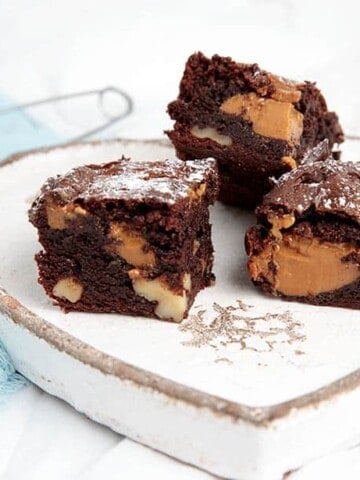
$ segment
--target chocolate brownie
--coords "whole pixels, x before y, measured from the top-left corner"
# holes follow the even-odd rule
[[[214,281],[212,272],[213,252],[209,219],[209,204],[213,203],[218,193],[217,171],[215,159],[197,160],[184,162],[176,159],[159,161],[135,161],[124,157],[118,161],[100,165],[89,165],[76,168],[64,175],[48,179],[31,208],[29,214],[30,221],[38,229],[39,239],[44,249],[35,256],[39,269],[39,280],[48,295],[65,311],[112,312],[153,317],[179,322],[185,317],[197,293]]]
[[[278,177],[298,164],[306,151],[312,148],[325,138],[329,140],[330,149],[336,143],[343,142],[344,136],[336,114],[328,111],[324,98],[315,84],[307,81],[297,82],[285,79],[260,69],[257,64],[238,64],[230,58],[216,55],[209,59],[201,53],[195,53],[188,59],[180,86],[179,97],[168,105],[168,113],[175,122],[173,130],[166,132],[174,144],[178,157],[184,160],[198,158],[214,157],[219,161],[220,183],[220,199],[226,203],[248,207],[253,207],[259,204],[264,194],[271,189],[269,177]]]
[[[249,256],[248,271],[254,284],[271,294],[281,296],[287,299],[320,305],[360,308],[360,163],[342,162],[330,158],[322,161],[309,161],[282,176],[271,191],[265,196],[262,204],[256,209],[257,225],[250,228],[246,234],[246,249]]]

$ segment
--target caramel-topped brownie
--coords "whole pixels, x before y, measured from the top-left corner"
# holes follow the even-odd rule
[[[263,196],[271,188],[269,177],[278,177],[298,164],[306,151],[312,148],[325,138],[329,140],[330,149],[336,143],[343,142],[344,136],[335,113],[328,111],[324,98],[314,83],[290,81],[262,70],[255,64],[242,64],[234,62],[231,58],[215,55],[209,59],[201,53],[196,53],[188,59],[180,85],[179,98],[168,105],[169,116],[176,121],[173,130],[167,132],[175,147],[178,157],[184,160],[195,158],[215,157],[219,162],[220,182],[220,200],[232,204],[248,207],[253,207],[260,203]]]
[[[218,192],[216,161],[211,159],[184,162],[176,159],[160,161],[137,161],[124,158],[118,161],[100,165],[91,165],[75,168],[65,175],[48,179],[30,210],[29,219],[38,230],[40,242],[44,250],[36,255],[39,271],[39,280],[48,295],[65,311],[112,312],[153,317],[179,322],[185,317],[197,293],[212,282],[213,249],[210,236],[209,205],[214,202]]]
[[[295,300],[320,305],[360,308],[360,163],[338,162],[330,158],[324,161],[307,162],[281,177],[271,192],[265,196],[262,205],[256,209],[258,224],[246,232],[246,247],[249,257],[248,270],[253,283],[268,293],[281,296],[289,300]]]

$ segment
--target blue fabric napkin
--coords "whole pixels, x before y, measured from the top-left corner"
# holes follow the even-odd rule
[[[0,399],[6,394],[12,393],[16,391],[23,386],[28,383],[26,379],[16,372],[11,360],[9,356],[1,342],[0,343]]]
[[[0,115],[0,160],[13,153],[59,142],[59,138],[56,134],[33,118],[25,111],[15,111],[7,114]],[[0,401],[9,394],[17,390],[27,383],[26,379],[16,372],[11,360],[0,339]],[[6,96],[0,94],[0,110],[13,105],[13,102]]]
[[[29,115],[26,110],[21,111],[16,111],[4,114],[0,114],[0,160],[13,153],[43,146],[54,144],[59,142],[59,136],[48,128],[40,123]],[[0,93],[0,110],[4,108],[12,106],[13,102],[7,97]]]

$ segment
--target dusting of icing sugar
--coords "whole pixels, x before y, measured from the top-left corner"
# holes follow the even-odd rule
[[[302,214],[313,207],[319,212],[323,212],[340,213],[360,222],[360,162],[356,163],[352,162],[341,162],[330,158],[326,160],[309,162],[305,163],[281,176],[278,183],[265,199],[265,204],[268,202],[281,206],[285,205],[288,210]]]
[[[332,205],[332,200],[328,198],[328,199],[323,200],[323,206],[327,209],[331,209]]]
[[[168,161],[164,162],[147,162],[131,161],[127,162],[126,167],[114,175],[103,175],[96,178],[82,194],[82,198],[86,199],[90,197],[99,196],[103,198],[129,198],[133,199],[154,198],[170,203],[174,203],[179,198],[185,198],[189,196],[189,188],[193,185],[204,181],[209,170],[211,163],[204,161],[192,161],[184,162],[176,160]]]
[[[214,302],[211,308],[206,309],[201,307],[195,308],[193,313],[179,325],[179,330],[190,335],[189,339],[183,341],[182,344],[194,348],[211,347],[217,350],[223,350],[236,346],[239,351],[254,351],[258,353],[264,353],[277,350],[281,344],[286,343],[290,346],[299,347],[300,342],[305,341],[305,336],[302,331],[303,326],[288,310],[281,313],[267,313],[261,316],[251,312],[254,306],[246,305],[239,299],[236,305],[228,305],[224,306]],[[223,361],[225,357],[221,357],[214,361]]]
[[[341,207],[345,207],[347,202],[346,203],[346,199],[343,197],[339,197],[338,200],[338,202]]]
[[[42,190],[42,197],[50,191],[55,192],[65,201],[77,199],[88,200],[95,198],[108,200],[112,199],[135,200],[139,201],[153,199],[173,205],[178,199],[189,197],[189,188],[195,188],[207,179],[208,175],[214,172],[216,162],[212,159],[208,159],[185,161],[175,159],[156,161],[142,161],[123,158],[119,161],[97,166],[85,166],[73,169],[64,176],[50,179],[45,184]]]

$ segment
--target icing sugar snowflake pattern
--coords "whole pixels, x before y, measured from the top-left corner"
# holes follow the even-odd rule
[[[224,307],[216,303],[212,304],[212,310],[203,310],[199,308],[197,312],[193,314],[179,326],[180,330],[191,334],[191,338],[182,343],[192,347],[210,346],[216,349],[234,344],[238,345],[241,350],[252,350],[256,352],[268,352],[274,350],[277,345],[286,343],[290,345],[296,343],[304,341],[305,337],[301,332],[302,324],[294,319],[289,310],[282,313],[267,313],[263,315],[251,315],[252,306],[238,300],[236,306],[228,306]]]

